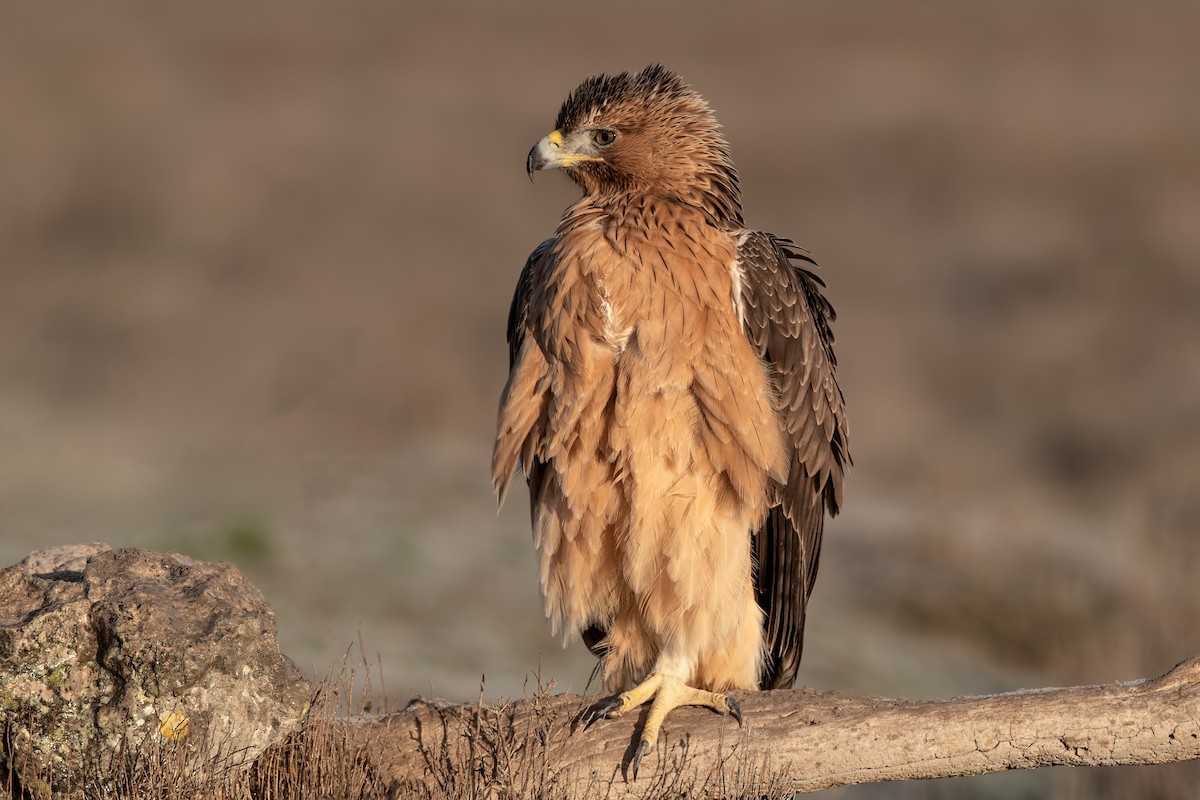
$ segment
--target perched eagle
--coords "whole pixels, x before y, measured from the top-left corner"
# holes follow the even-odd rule
[[[601,715],[617,716],[653,699],[635,758],[634,770],[672,708],[699,704],[741,719],[741,710],[725,691],[791,687],[799,665],[806,607],[816,573],[825,515],[839,512],[849,460],[843,397],[836,380],[830,323],[835,317],[808,255],[787,239],[747,229],[742,218],[739,180],[729,148],[707,103],[672,71],[655,64],[639,72],[588,78],[562,104],[554,129],[528,153],[527,171],[562,168],[584,194],[565,211],[554,235],[535,248],[520,274],[509,317],[510,374],[500,401],[492,480],[501,503],[518,466],[528,480],[533,530],[546,613],[557,634],[579,633],[600,660],[605,688],[620,693],[598,708]]]

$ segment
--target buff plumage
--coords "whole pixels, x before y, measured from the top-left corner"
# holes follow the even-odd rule
[[[710,693],[791,685],[796,675],[825,514],[838,512],[849,457],[842,394],[837,385],[830,324],[834,316],[806,255],[787,240],[744,228],[739,182],[726,141],[706,102],[671,71],[654,65],[638,73],[589,78],[566,99],[552,132],[530,152],[529,169],[560,167],[583,189],[583,197],[566,211],[554,235],[534,250],[520,276],[509,319],[510,375],[501,399],[493,466],[493,482],[502,500],[518,468],[528,479],[534,540],[547,615],[555,632],[581,633],[602,661],[605,686],[614,692],[666,674]]]

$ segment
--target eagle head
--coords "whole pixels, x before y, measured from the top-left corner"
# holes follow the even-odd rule
[[[636,73],[594,76],[582,82],[562,104],[553,130],[530,149],[526,165],[530,178],[536,170],[560,168],[589,196],[650,194],[705,209],[715,223],[737,228],[742,226],[739,179],[727,143],[707,102],[674,72],[656,63]]]

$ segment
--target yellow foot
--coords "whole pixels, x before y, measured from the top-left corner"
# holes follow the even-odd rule
[[[654,673],[630,690],[603,701],[592,709],[586,728],[602,718],[616,718],[654,698],[642,730],[640,740],[631,763],[631,776],[636,780],[641,759],[657,739],[663,722],[671,710],[683,706],[703,706],[722,714],[729,714],[736,719],[740,727],[743,721],[741,709],[737,701],[722,694],[707,691],[688,686],[679,677]]]

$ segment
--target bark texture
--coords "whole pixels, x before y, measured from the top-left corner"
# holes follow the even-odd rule
[[[576,722],[590,700],[575,695],[543,696],[500,707],[458,706],[415,700],[403,711],[370,724],[368,755],[380,777],[396,792],[434,784],[446,792],[501,797],[532,792],[547,796],[651,797],[685,794],[690,797],[779,795],[868,782],[960,776],[1055,765],[1099,765],[1156,764],[1200,758],[1200,658],[1192,658],[1159,678],[1107,685],[1042,689],[934,701],[900,700],[804,690],[739,694],[747,722],[740,731],[728,718],[697,709],[678,709],[667,721],[656,754],[646,756],[637,781],[626,771],[638,718],[602,721],[586,731]]]

